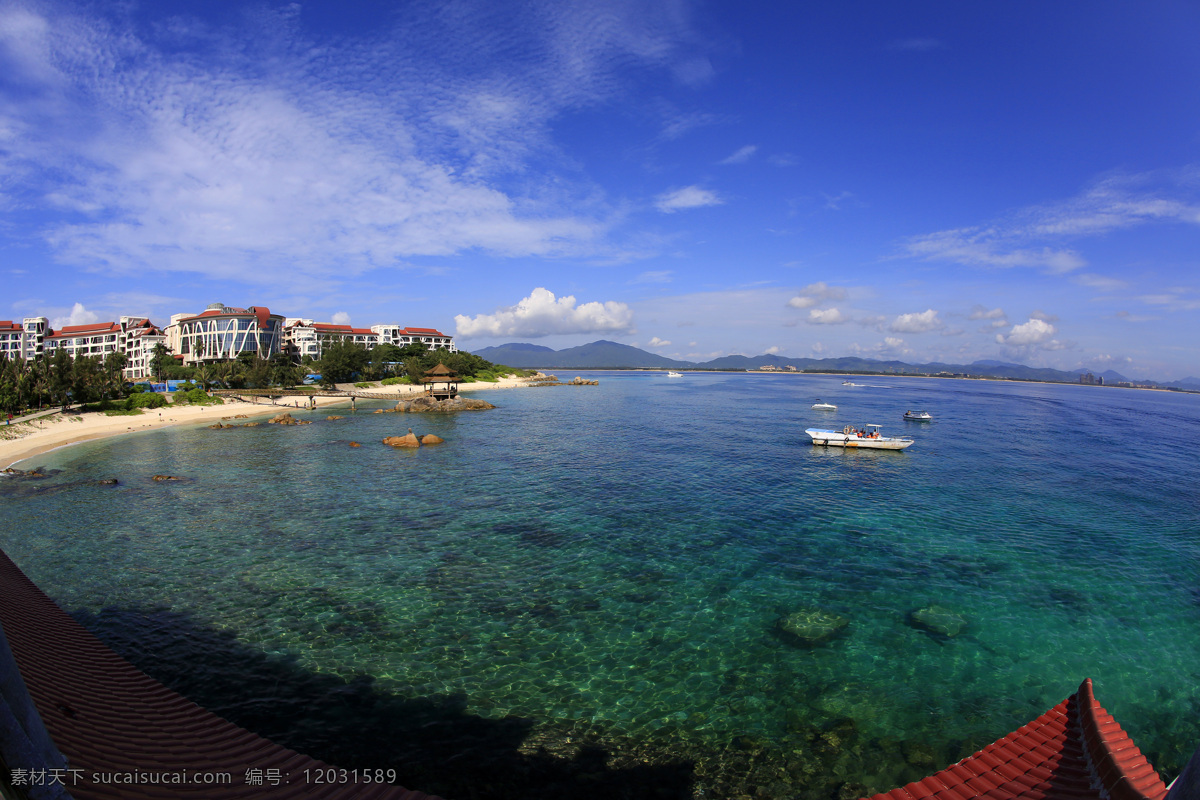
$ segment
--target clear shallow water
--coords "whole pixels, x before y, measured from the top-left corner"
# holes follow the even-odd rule
[[[1163,772],[1175,772],[1200,742],[1200,404],[1198,396],[1073,386],[863,377],[843,388],[840,377],[599,373],[600,385],[486,393],[499,409],[447,417],[363,413],[302,427],[170,430],[63,449],[38,460],[63,472],[45,480],[0,483],[1,545],[41,587],[136,663],[231,718],[321,758],[401,765],[405,785],[456,797],[493,778],[488,795],[568,796],[616,786],[671,796],[819,796],[883,790],[936,770],[1034,718],[1092,676],[1098,696]],[[918,440],[907,452],[854,452],[812,447],[803,428],[875,423]],[[796,648],[774,632],[781,615],[815,607],[850,619],[840,639],[812,648]],[[934,602],[967,618],[967,631],[951,640],[909,625],[909,613]],[[438,447],[402,452],[377,443],[410,427],[448,440]],[[933,424],[902,422],[906,408],[929,409]],[[453,757],[464,750],[479,757],[483,776]],[[809,410],[816,397],[840,406],[836,413]],[[160,472],[188,478],[176,485],[149,481]]]

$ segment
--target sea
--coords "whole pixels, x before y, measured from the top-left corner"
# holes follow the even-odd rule
[[[293,410],[308,426],[177,427],[62,448],[16,466],[41,466],[48,477],[0,479],[0,546],[57,603],[135,665],[216,713],[291,748],[349,769],[394,769],[397,783],[447,798],[852,798],[883,791],[937,771],[1034,719],[1093,679],[1097,696],[1168,781],[1200,745],[1200,395],[1104,387],[952,379],[776,374],[622,372],[561,372],[600,383],[479,392],[497,408],[449,415],[374,413],[392,401],[358,402],[355,408]],[[814,447],[804,429],[869,425],[916,442],[903,452]],[[392,449],[380,440],[412,429],[446,441],[417,449]],[[821,620],[830,635],[806,639],[790,634],[787,620]],[[909,409],[930,411],[933,422],[904,422]],[[819,398],[838,410],[811,410]]]

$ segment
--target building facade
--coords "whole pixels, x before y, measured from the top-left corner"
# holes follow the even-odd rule
[[[171,316],[171,324],[165,332],[168,346],[182,363],[189,366],[234,359],[243,353],[255,353],[265,359],[282,352],[285,319],[282,315],[272,314],[266,307],[232,308],[216,302],[199,314],[179,314]]]
[[[379,343],[387,343],[402,347],[416,343],[423,344],[430,350],[440,348],[453,352],[457,352],[457,348],[453,342],[453,338],[435,329],[427,328],[403,327],[392,324],[372,326],[370,330],[379,336]]]
[[[328,323],[317,323],[310,319],[289,318],[285,321],[284,336],[284,352],[296,359],[302,359],[307,356],[315,360],[321,357],[323,344],[328,341],[346,341],[367,349],[375,347],[379,343],[379,338],[373,329],[357,328],[347,325],[339,325]]]
[[[9,359],[21,358],[25,360],[32,360],[43,353],[44,338],[49,329],[47,317],[29,317],[23,319],[21,323],[7,320],[0,320],[0,355]]]
[[[146,317],[122,317],[120,324],[122,330],[121,349],[128,359],[124,371],[125,378],[132,381],[153,377],[152,357],[155,346],[166,343],[166,337],[163,331],[152,324]]]
[[[61,349],[73,358],[98,356],[103,357],[111,353],[119,352],[121,348],[122,332],[120,325],[114,322],[105,322],[70,326],[48,332],[44,339],[44,353],[51,358]]]

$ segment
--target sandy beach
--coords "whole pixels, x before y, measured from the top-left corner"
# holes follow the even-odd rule
[[[292,408],[306,408],[308,395],[285,395],[272,402],[263,398],[257,403],[225,398],[225,403],[211,406],[168,405],[160,409],[146,410],[142,415],[124,416],[108,416],[102,412],[55,414],[28,422],[0,427],[0,469],[17,466],[22,461],[57,448],[118,435],[150,431],[172,425],[211,423],[242,414],[250,417],[273,416]],[[360,395],[419,395],[424,392],[421,386],[377,386],[361,390],[351,385],[338,385],[339,389],[354,391]],[[496,383],[480,382],[460,385],[463,393],[527,386],[527,379],[506,377]],[[350,405],[350,398],[317,397],[317,410],[332,409]]]

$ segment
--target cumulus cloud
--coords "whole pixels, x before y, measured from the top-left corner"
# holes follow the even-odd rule
[[[781,348],[777,346],[770,346],[763,352],[766,354],[775,354],[779,353]]]
[[[633,329],[633,313],[626,304],[614,301],[585,303],[577,306],[575,297],[570,295],[558,298],[549,290],[538,287],[514,306],[502,309],[492,314],[483,314],[472,317],[460,314],[455,317],[457,335],[463,338],[490,336],[516,336],[534,338],[548,335],[607,332],[630,333]]]
[[[894,332],[915,333],[921,333],[939,329],[943,327],[943,323],[938,318],[936,310],[929,309],[924,312],[901,314],[891,324],[889,329]]]
[[[695,185],[670,191],[659,196],[655,202],[655,208],[664,213],[673,213],[680,210],[718,205],[724,202],[715,192]]]
[[[658,348],[668,346],[673,343],[669,340],[663,340],[656,336],[649,341],[648,346]]]
[[[67,326],[87,324],[93,323],[101,321],[99,315],[85,308],[82,303],[76,302],[71,309],[66,315],[56,317],[50,320],[50,327],[56,329]]]
[[[756,145],[748,145],[739,149],[729,156],[718,163],[724,165],[729,165],[746,163],[756,153],[758,149]]]
[[[351,325],[351,316],[346,312],[337,312],[332,315],[331,320],[332,324],[341,325]]]
[[[1014,347],[1028,347],[1047,344],[1057,332],[1055,327],[1047,321],[1035,318],[1031,318],[1028,322],[1013,326],[1008,335],[997,334],[996,343]]]
[[[834,301],[840,301],[846,299],[847,291],[841,287],[830,286],[824,282],[818,282],[807,285],[788,301],[787,305],[792,308],[803,309],[812,308],[827,300]]]
[[[808,321],[811,324],[841,324],[849,321],[849,318],[836,308],[830,308],[828,309],[814,309],[810,310]]]

